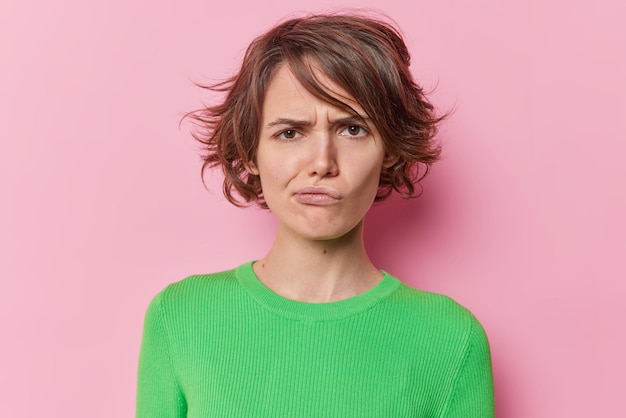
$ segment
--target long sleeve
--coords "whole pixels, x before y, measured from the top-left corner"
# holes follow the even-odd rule
[[[443,412],[440,418],[491,418],[495,416],[494,405],[493,380],[489,344],[485,333],[481,325],[476,320],[470,333],[464,359],[459,369],[451,392]]]
[[[285,298],[275,293],[258,280],[250,262],[235,269],[208,275],[192,276],[170,285],[155,297],[147,309],[139,365],[137,418],[287,418],[368,417],[493,418],[493,395],[489,346],[482,326],[470,312],[448,297],[412,289],[387,273],[377,286],[358,296],[331,303],[306,303]]]
[[[145,318],[143,334],[139,359],[137,393],[136,418],[182,418],[187,416],[187,408],[185,400],[175,376],[170,345],[164,325],[164,321],[161,304],[161,293],[153,299],[148,308]]]

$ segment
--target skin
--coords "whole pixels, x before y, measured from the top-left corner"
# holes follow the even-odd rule
[[[348,298],[368,290],[380,281],[382,274],[372,263],[367,255],[363,242],[363,219],[375,199],[385,154],[384,146],[380,135],[363,110],[350,96],[321,73],[316,74],[324,87],[353,108],[365,119],[365,123],[346,111],[316,98],[301,85],[286,66],[281,66],[268,86],[263,108],[263,116],[255,163],[249,163],[249,173],[260,176],[264,198],[278,220],[278,230],[273,246],[265,257],[254,264],[255,273],[264,284],[277,293],[291,299],[309,302],[327,302]]]

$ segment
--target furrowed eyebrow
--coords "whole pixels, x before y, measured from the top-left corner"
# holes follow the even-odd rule
[[[309,127],[313,124],[309,121],[303,120],[299,120],[288,118],[279,118],[271,122],[266,125],[267,128],[272,128],[278,126],[292,126]],[[338,119],[331,121],[334,124],[343,125],[347,125],[359,123],[367,123],[372,120],[367,116],[350,116]]]
[[[307,127],[311,125],[311,122],[302,120],[299,120],[287,118],[279,118],[271,122],[266,125],[267,128],[270,128],[278,126],[305,126]]]
[[[360,115],[359,117],[355,116],[351,116],[343,118],[340,118],[332,121],[333,124],[344,125],[349,125],[361,123],[366,123],[366,124],[372,120],[367,116],[362,116]]]

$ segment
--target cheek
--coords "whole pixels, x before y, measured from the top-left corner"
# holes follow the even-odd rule
[[[369,156],[369,158],[360,158],[352,159],[347,166],[352,169],[352,176],[356,179],[361,179],[360,183],[367,187],[372,183],[378,184],[383,167],[382,157],[380,158]]]
[[[302,157],[294,154],[295,153],[277,153],[268,153],[258,158],[259,170],[262,180],[268,183],[286,184],[294,177],[303,172],[305,168],[305,164]]]
[[[281,194],[281,192],[287,189],[289,180],[287,168],[282,161],[275,159],[263,159],[258,162],[259,177],[262,191],[267,201],[268,200],[272,200],[274,196]]]

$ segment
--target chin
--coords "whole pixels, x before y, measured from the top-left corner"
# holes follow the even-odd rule
[[[329,241],[338,240],[344,238],[348,238],[359,232],[362,224],[362,220],[355,224],[331,227],[332,226],[326,225],[323,227],[311,227],[304,231],[299,232],[301,236],[312,241]]]

